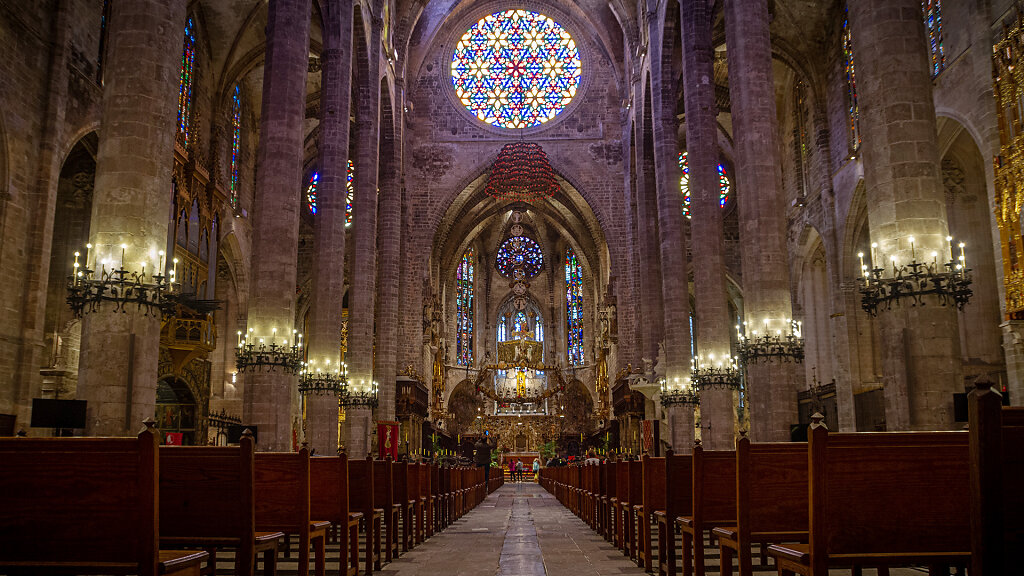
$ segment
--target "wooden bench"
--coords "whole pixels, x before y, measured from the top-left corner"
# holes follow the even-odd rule
[[[601,501],[602,510],[600,512],[602,528],[602,534],[608,542],[615,543],[615,528],[616,524],[614,521],[615,502],[617,502],[616,480],[617,476],[616,472],[617,468],[614,462],[610,461],[602,464],[604,483],[604,489]]]
[[[653,567],[652,548],[652,531],[654,520],[654,515],[657,510],[664,510],[666,486],[665,461],[665,457],[652,457],[645,455],[641,459],[642,471],[642,501],[637,513],[638,539],[638,548],[637,561],[647,572],[651,572]]]
[[[359,573],[359,545],[358,526],[363,513],[350,511],[349,494],[349,477],[348,460],[345,454],[334,457],[311,457],[310,462],[310,508],[317,511],[318,515],[331,523],[333,529],[338,533],[339,555],[339,565],[345,575],[352,576]]]
[[[279,532],[298,535],[299,545],[298,575],[307,576],[309,572],[310,547],[314,547],[315,576],[325,576],[325,553],[326,535],[330,522],[323,519],[311,520],[310,495],[310,470],[308,449],[304,446],[296,453],[256,452],[254,483],[256,530],[262,532]]]
[[[738,558],[740,576],[753,576],[752,547],[760,544],[762,566],[767,563],[767,548],[769,544],[790,542],[806,544],[808,536],[808,456],[806,443],[751,443],[748,437],[742,436],[737,443],[736,458],[736,525],[727,527],[715,527],[712,532],[720,544],[720,576],[731,576],[733,555]]]
[[[349,486],[350,508],[362,514],[362,521],[365,547],[364,556],[364,570],[366,574],[381,569],[381,527],[383,515],[383,510],[375,505],[375,491],[377,487],[374,476],[374,462],[369,458],[349,460]]]
[[[695,572],[699,576],[705,576],[704,534],[715,527],[736,525],[736,458],[735,451],[705,451],[698,440],[693,452],[692,509],[690,516],[682,515],[675,519],[682,535],[682,566],[684,576],[689,576]]]
[[[399,533],[400,505],[395,502],[394,487],[394,481],[392,471],[392,460],[388,459],[374,461],[374,507],[383,510],[384,550],[384,562],[390,562],[399,556]]]
[[[161,550],[159,546],[159,472],[157,432],[150,421],[137,438],[0,438],[0,540],[4,552],[0,556],[0,573],[11,575],[71,574],[137,574],[141,576],[198,576],[208,554],[204,551]]]
[[[1024,548],[1024,493],[1020,489],[1024,484],[1024,407],[1002,407],[1002,397],[987,383],[979,383],[978,388],[969,394],[970,476],[972,545],[971,576],[1000,576],[1020,571],[1020,561],[1015,555]]]
[[[769,547],[769,554],[776,559],[779,575],[826,576],[830,567],[875,566],[882,575],[892,566],[927,565],[934,576],[951,565],[964,566],[970,561],[969,464],[967,432],[829,433],[824,425],[816,422],[809,431],[809,544],[776,544]]]
[[[421,463],[419,466],[419,494],[422,507],[421,514],[421,535],[423,540],[430,538],[433,534],[433,523],[432,519],[434,511],[434,498],[432,493],[431,480],[431,464]]]
[[[395,502],[400,505],[402,527],[401,542],[402,552],[406,552],[414,547],[414,538],[413,531],[415,523],[415,501],[409,479],[409,464],[404,462],[393,463]]]
[[[408,463],[408,477],[409,497],[413,503],[413,540],[415,545],[422,543],[425,539],[425,501],[422,484],[423,480],[422,473],[423,465],[416,463]]]
[[[627,512],[629,505],[629,461],[619,461],[615,463],[616,489],[616,497],[612,499],[613,521],[615,525],[615,544],[620,550],[625,551],[628,555],[628,545],[626,529],[625,530]]]
[[[634,561],[638,560],[639,546],[638,514],[643,505],[643,468],[641,460],[633,460],[629,462],[628,505],[624,507],[624,518],[628,544],[626,554]]]
[[[676,576],[676,528],[675,519],[681,516],[688,516],[692,514],[692,491],[693,473],[692,464],[693,460],[691,455],[675,455],[669,450],[665,456],[664,510],[655,510],[654,516],[658,526],[658,535],[659,547],[658,574],[664,576]]]
[[[264,574],[275,575],[277,554],[282,532],[257,532],[255,527],[254,470],[254,440],[247,430],[237,447],[220,447],[166,446],[159,449],[160,473],[160,544],[168,548],[201,548],[210,554],[204,574],[215,575],[218,549],[234,549],[235,575],[253,576],[257,557],[262,553],[264,560]]]

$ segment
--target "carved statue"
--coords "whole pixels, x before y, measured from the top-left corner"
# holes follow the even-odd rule
[[[658,343],[658,353],[656,362],[653,368],[653,372],[655,375],[655,381],[658,377],[666,375],[666,354],[664,341]]]

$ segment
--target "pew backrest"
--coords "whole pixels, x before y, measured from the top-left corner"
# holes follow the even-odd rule
[[[391,472],[392,465],[391,460],[374,460],[373,465],[375,486],[374,487],[374,507],[385,510],[385,516],[391,509],[394,501],[393,488],[393,480]]]
[[[310,462],[310,509],[316,511],[317,519],[330,521],[336,525],[347,526],[349,511],[349,477],[347,456],[343,454],[335,457],[311,457]]]
[[[699,525],[724,522],[731,524],[736,521],[736,454],[734,450],[726,451],[708,451],[699,445],[694,448],[693,456],[692,513],[695,524]]]
[[[616,491],[616,496],[619,502],[629,502],[629,461],[619,461],[615,463]]]
[[[643,490],[643,505],[645,513],[652,514],[655,510],[665,510],[665,494],[666,488],[665,457],[652,457],[644,455],[642,460]]]
[[[367,459],[354,459],[349,461],[349,488],[350,508],[354,511],[363,512],[367,518],[371,518],[375,502],[375,492],[374,461]]]
[[[760,532],[786,532],[807,531],[809,526],[808,489],[808,460],[807,443],[751,443],[748,438],[743,437],[737,442],[736,461],[736,501],[737,525],[741,533]]]
[[[665,470],[666,480],[664,488],[664,496],[666,515],[671,521],[680,516],[688,516],[692,514],[693,493],[692,489],[693,477],[693,455],[686,455],[673,455],[665,457]]]
[[[254,491],[256,527],[257,531],[279,531],[287,533],[304,533],[308,531],[310,522],[309,457],[308,449],[303,448],[297,453],[278,453],[264,452],[255,454],[255,474]]]

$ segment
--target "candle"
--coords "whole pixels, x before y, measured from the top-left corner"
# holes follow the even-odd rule
[[[90,267],[90,258],[92,245],[91,243],[87,243],[86,248],[87,246],[87,253],[85,261],[85,265],[87,269]]]
[[[964,271],[966,271],[966,265],[964,247],[965,249],[965,243],[961,242],[958,245],[960,249],[960,262],[963,267]]]
[[[124,266],[125,252],[127,247],[126,243],[121,245],[122,250],[121,261],[121,267],[123,270]]]
[[[871,256],[872,266],[875,267],[877,266],[877,261],[875,251],[878,245],[877,243],[872,243],[871,246]]]
[[[949,253],[949,257],[950,261],[953,261],[954,257],[953,255],[952,236],[947,236],[946,239],[948,247]]]
[[[162,274],[166,274],[166,271],[164,267],[164,260],[165,252],[161,250],[161,251],[158,252],[159,258],[159,273]]]
[[[272,344],[275,344],[276,342],[276,328],[273,328],[272,331]]]
[[[241,331],[237,331],[237,342],[236,346],[239,347],[241,346],[242,337],[242,333]]]

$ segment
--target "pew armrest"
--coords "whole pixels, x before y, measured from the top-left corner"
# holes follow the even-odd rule
[[[694,525],[694,521],[693,517],[685,517],[681,516],[677,517],[675,521],[678,526],[687,529],[692,529],[693,525]]]
[[[198,573],[199,566],[208,559],[209,555],[206,551],[196,551],[192,550],[188,551],[176,550],[159,550],[158,563],[159,573],[167,575],[182,573]]]
[[[775,544],[768,547],[768,554],[780,560],[784,560],[790,562],[805,565],[809,564],[810,558],[810,548],[809,544]]]

